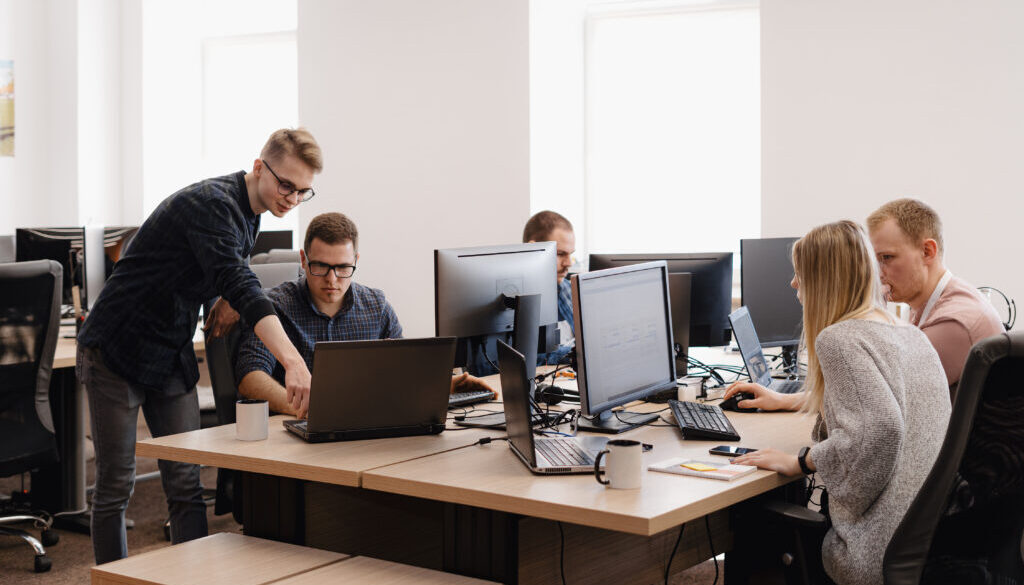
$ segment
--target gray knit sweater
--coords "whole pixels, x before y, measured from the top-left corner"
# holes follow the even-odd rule
[[[833,325],[820,332],[815,345],[825,382],[823,414],[815,428],[811,458],[817,469],[817,479],[828,489],[832,527],[826,535],[822,551],[825,569],[839,585],[882,584],[882,560],[887,544],[934,463],[946,432],[951,409],[948,388],[940,359],[925,335],[916,327],[850,319]]]

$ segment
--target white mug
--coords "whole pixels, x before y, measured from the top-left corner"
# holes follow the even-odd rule
[[[635,489],[641,486],[643,473],[642,456],[642,445],[639,441],[623,439],[617,439],[606,442],[606,448],[597,454],[594,470],[596,481],[614,489]],[[601,461],[607,455],[604,471],[600,467]],[[601,478],[602,474],[606,475],[607,481]]]
[[[269,405],[266,400],[254,399],[241,399],[236,402],[236,439],[248,441],[265,440],[268,436],[269,414]]]

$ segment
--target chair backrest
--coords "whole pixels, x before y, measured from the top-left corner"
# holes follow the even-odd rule
[[[918,585],[933,552],[934,539],[941,523],[948,520],[947,512],[954,498],[961,510],[1001,507],[1004,501],[1019,509],[1024,492],[1024,360],[1024,332],[1010,332],[983,339],[972,348],[964,367],[946,435],[936,462],[889,543],[883,561],[883,572],[886,585]],[[1020,518],[1016,518],[1016,540],[1006,543],[1016,547],[1020,538]],[[961,534],[965,541],[984,538],[983,534]]]
[[[266,252],[253,255],[250,259],[250,265],[271,264],[280,263],[301,262],[298,250],[282,249],[273,249]]]
[[[59,329],[62,276],[62,265],[50,259],[26,262],[0,264],[0,425],[8,435],[0,449],[0,476],[21,472],[57,458],[53,419],[49,403],[49,386]]]
[[[234,367],[241,335],[238,327],[234,327],[227,335],[216,339],[206,338],[206,356],[217,414],[218,424],[229,424],[235,422],[235,402],[237,398],[237,381],[234,374]],[[250,267],[264,288],[272,288],[288,281],[292,281],[301,276],[301,265],[296,262],[254,265]]]

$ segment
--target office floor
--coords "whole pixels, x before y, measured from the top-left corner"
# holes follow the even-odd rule
[[[94,565],[91,542],[88,536],[60,529],[60,542],[46,551],[52,562],[52,568],[48,573],[37,574],[33,572],[33,555],[30,548],[20,539],[0,536],[0,585],[76,585],[89,583],[89,569]],[[158,478],[137,483],[126,514],[135,521],[135,528],[127,532],[129,554],[136,554],[169,545],[163,536],[163,524],[167,515],[163,492]],[[672,579],[673,585],[710,585],[714,582],[715,566],[709,561],[694,567]],[[214,516],[210,506],[208,514],[210,532],[240,532],[241,528],[230,515]],[[6,494],[21,488],[21,479],[16,478],[0,478],[0,493]],[[138,458],[137,473],[142,474],[156,470],[156,459]],[[201,474],[204,486],[216,486],[216,469],[204,468]],[[94,481],[94,466],[89,443],[87,467],[89,485]],[[150,435],[140,416],[139,438]],[[572,584],[572,576],[567,574],[568,582]],[[724,571],[719,578],[720,584],[724,578]],[[721,561],[718,570],[723,571]]]

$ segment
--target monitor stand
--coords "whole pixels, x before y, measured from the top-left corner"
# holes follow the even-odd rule
[[[783,361],[783,370],[788,373],[791,377],[795,378],[799,376],[798,353],[799,349],[799,345],[788,345],[786,346],[782,346],[781,356]]]
[[[581,416],[578,421],[578,429],[582,431],[598,432],[612,434],[616,434],[631,430],[637,427],[651,423],[659,418],[659,413],[639,413],[627,411],[616,411],[607,410],[588,420]]]

